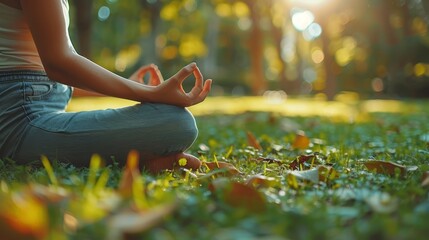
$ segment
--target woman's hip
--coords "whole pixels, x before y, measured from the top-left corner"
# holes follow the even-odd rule
[[[29,123],[35,119],[48,113],[57,112],[63,112],[70,98],[72,89],[69,87],[51,80],[44,72],[27,70],[17,70],[15,71],[4,71],[0,72],[0,157],[8,157],[12,155],[21,139]]]

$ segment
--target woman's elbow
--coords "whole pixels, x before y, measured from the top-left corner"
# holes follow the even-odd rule
[[[68,55],[56,55],[54,56],[46,56],[42,58],[42,61],[44,69],[46,73],[51,79],[55,80],[59,80],[63,79],[65,74],[69,71],[69,68],[73,65],[72,62],[73,57]]]

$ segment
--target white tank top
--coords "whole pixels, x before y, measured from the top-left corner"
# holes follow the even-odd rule
[[[21,69],[30,70],[44,70],[43,66],[29,28],[21,10],[10,7],[0,2],[0,71]],[[69,19],[68,10],[69,8],[67,0],[62,0],[63,10],[64,16],[68,27],[69,24]]]

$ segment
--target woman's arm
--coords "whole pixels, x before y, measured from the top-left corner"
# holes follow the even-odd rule
[[[23,12],[26,17],[45,70],[50,78],[62,83],[73,86],[94,91],[106,95],[142,102],[155,102],[171,104],[182,106],[191,106],[204,100],[210,90],[211,84],[211,80],[203,81],[202,75],[198,68],[195,64],[191,64],[183,68],[175,75],[171,78],[165,81],[158,81],[161,83],[156,86],[150,86],[121,77],[105,69],[80,55],[75,52],[73,48],[69,43],[69,37],[60,0],[20,0]],[[181,84],[190,74],[194,74],[196,79],[194,87],[189,93],[184,92]],[[163,79],[158,70],[156,70],[156,78]]]

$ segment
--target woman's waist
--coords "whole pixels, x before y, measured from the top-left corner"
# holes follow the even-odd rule
[[[11,69],[9,70],[0,70],[0,84],[3,83],[18,82],[16,81],[22,82],[20,81],[35,82],[46,81],[51,82],[52,80],[47,76],[46,72],[42,69]]]

